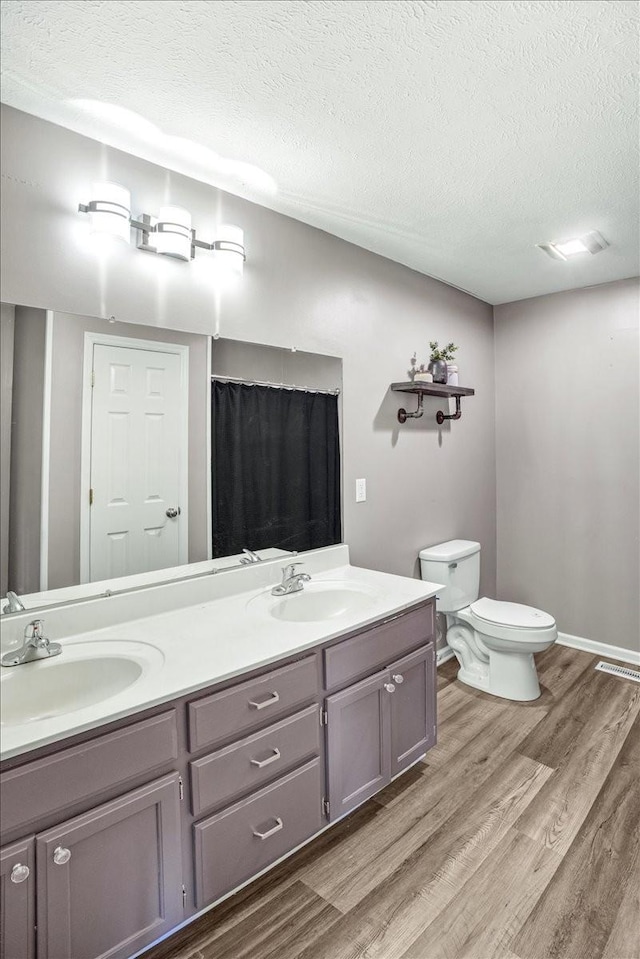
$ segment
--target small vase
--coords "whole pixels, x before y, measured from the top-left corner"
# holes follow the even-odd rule
[[[434,383],[446,384],[447,380],[447,365],[445,360],[432,360],[428,365],[428,369],[432,374]]]

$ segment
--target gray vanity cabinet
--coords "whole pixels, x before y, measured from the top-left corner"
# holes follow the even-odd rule
[[[326,698],[327,726],[327,773],[330,820],[339,818],[378,792],[390,779],[390,700],[384,685],[390,681],[386,670]]]
[[[390,680],[395,688],[389,699],[390,704],[391,750],[391,779],[407,768],[436,743],[436,674],[434,645],[430,645],[394,663],[390,669]]]
[[[183,919],[182,876],[178,773],[173,773],[36,836],[37,879],[38,959],[108,959],[125,959],[178,924]],[[19,952],[6,959],[17,959]]]
[[[35,840],[33,836],[22,841],[11,844],[0,850],[0,959],[31,959],[35,954]]]
[[[432,643],[393,663],[385,670],[327,697],[327,774],[329,798],[329,820],[334,821],[359,805],[389,783],[391,779],[418,759],[435,743],[435,651]]]
[[[293,850],[375,794],[435,744],[435,701],[434,603],[430,601],[330,641],[297,657],[287,658],[227,682],[212,685],[116,723],[109,731],[99,730],[10,762],[0,772],[0,805],[6,846],[1,850],[1,959],[127,959]]]
[[[200,909],[258,873],[265,867],[315,834],[322,828],[321,791],[321,766],[319,758],[315,758],[277,781],[194,826],[196,905]]]

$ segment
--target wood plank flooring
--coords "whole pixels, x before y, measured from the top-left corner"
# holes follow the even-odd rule
[[[144,959],[640,959],[640,685],[595,671],[596,657],[558,645],[537,658],[543,696],[533,704],[512,703],[484,695],[457,682],[455,659],[440,668],[438,679],[439,742],[421,763],[296,855],[147,954]]]

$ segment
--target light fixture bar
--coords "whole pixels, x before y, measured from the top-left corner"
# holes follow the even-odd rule
[[[188,261],[195,258],[197,248],[213,252],[217,270],[222,266],[223,272],[241,274],[246,255],[242,228],[226,224],[218,228],[218,238],[209,243],[198,238],[191,226],[191,214],[183,208],[171,206],[161,207],[158,217],[141,213],[138,219],[133,218],[127,205],[130,201],[129,191],[117,184],[107,183],[93,185],[94,197],[104,194],[104,198],[91,200],[88,204],[78,204],[78,212],[91,215],[92,231],[128,239],[130,227],[138,232],[137,249]]]
[[[79,204],[78,208],[79,212],[88,213],[107,213],[123,217],[128,220],[130,219],[130,212],[128,208],[122,204],[107,200],[91,200],[88,205]]]

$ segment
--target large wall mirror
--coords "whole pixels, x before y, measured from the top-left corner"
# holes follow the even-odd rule
[[[342,359],[166,329],[2,304],[2,360],[1,593],[30,594],[194,564],[247,550],[297,550],[341,541],[339,428],[342,379]],[[262,516],[255,512],[262,497]]]

